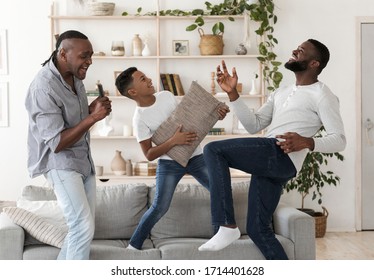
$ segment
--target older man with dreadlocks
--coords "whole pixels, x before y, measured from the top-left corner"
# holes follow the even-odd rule
[[[69,229],[63,245],[57,259],[89,259],[90,246],[94,233],[94,223],[96,188],[94,165],[89,148],[90,140],[89,129],[97,122],[105,118],[111,111],[111,101],[106,97],[98,97],[89,106],[84,85],[82,81],[86,76],[87,71],[92,62],[93,49],[91,43],[85,35],[75,30],[69,30],[59,36],[56,43],[56,48],[47,61],[42,64],[42,68],[37,74],[29,87],[25,103],[29,116],[28,147],[28,168],[31,177],[44,175],[53,188]]]

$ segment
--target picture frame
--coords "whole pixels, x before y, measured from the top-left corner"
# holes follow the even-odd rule
[[[187,40],[173,40],[172,43],[172,47],[173,55],[178,56],[188,56],[189,54],[189,41]]]
[[[122,72],[123,71],[114,71],[114,84],[117,78]],[[118,96],[122,96],[118,90],[116,86],[115,87],[115,95]]]
[[[7,43],[7,30],[3,29],[1,29],[0,32],[0,75],[7,75],[8,73],[8,62]]]
[[[8,118],[8,83],[6,82],[1,82],[0,85],[0,127],[6,127],[9,125]]]

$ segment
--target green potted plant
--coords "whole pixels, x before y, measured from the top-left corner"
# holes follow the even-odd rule
[[[301,208],[298,209],[316,218],[316,237],[323,237],[326,229],[326,221],[328,213],[326,208],[322,206],[323,212],[316,212],[312,209],[308,209],[304,207],[305,198],[309,195],[312,195],[312,200],[317,199],[318,204],[322,205],[322,188],[326,186],[336,186],[340,181],[340,177],[330,170],[326,170],[329,158],[335,158],[340,161],[344,161],[344,156],[338,152],[334,153],[308,152],[301,169],[298,173],[297,176],[292,179],[284,186],[284,191],[289,192],[295,190],[301,194]],[[316,137],[321,137],[324,130],[323,126]],[[318,227],[322,228],[321,233]]]

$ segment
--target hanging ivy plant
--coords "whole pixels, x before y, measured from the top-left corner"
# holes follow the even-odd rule
[[[272,0],[259,0],[255,3],[250,5],[246,5],[246,9],[250,12],[250,18],[254,21],[259,23],[259,28],[254,32],[263,38],[258,47],[260,55],[263,55],[259,59],[263,66],[263,76],[268,90],[272,91],[278,88],[283,78],[283,74],[279,71],[279,67],[282,63],[276,60],[277,56],[273,50],[273,47],[278,44],[278,40],[273,35],[274,30],[274,26],[277,22],[277,17],[274,13],[274,4]]]
[[[171,10],[171,9],[158,11],[160,16],[196,16],[194,23],[186,27],[186,31],[192,31],[205,24],[204,16],[224,15],[228,16],[228,21],[235,21],[233,15],[242,15],[246,12],[249,12],[250,19],[259,24],[259,26],[254,32],[262,38],[262,39],[258,46],[258,50],[260,55],[259,60],[263,66],[263,77],[268,91],[272,91],[278,88],[283,78],[283,74],[279,71],[279,67],[282,63],[276,60],[277,56],[273,50],[274,46],[279,43],[273,34],[274,30],[274,26],[277,22],[277,17],[274,13],[275,6],[273,0],[258,0],[250,5],[247,0],[224,0],[223,2],[214,5],[206,0],[205,5],[205,9],[195,9],[191,11],[185,11],[178,9]],[[225,29],[225,24],[221,21],[217,21],[212,28],[212,33],[215,34],[224,33]],[[153,16],[157,15],[157,12],[150,12],[143,15]],[[142,9],[138,8],[136,15],[140,15]],[[122,15],[129,15],[125,11]]]

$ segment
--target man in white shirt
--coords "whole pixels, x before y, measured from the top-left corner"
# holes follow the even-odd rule
[[[295,84],[280,88],[271,94],[265,104],[255,113],[251,112],[249,108],[242,102],[236,89],[238,77],[234,67],[231,76],[228,72],[224,61],[222,61],[223,71],[217,66],[217,81],[223,90],[227,93],[235,113],[248,132],[253,134],[267,128],[266,137],[233,139],[211,142],[204,147],[204,155],[209,172],[209,176],[213,225],[219,228],[217,234],[199,248],[200,251],[216,251],[224,248],[240,237],[240,232],[235,222],[229,167],[235,168],[252,174],[248,197],[247,232],[249,236],[261,251],[266,259],[288,259],[283,247],[276,238],[271,226],[272,216],[279,202],[283,187],[289,179],[293,178],[301,168],[306,155],[309,151],[324,152],[339,152],[345,148],[346,142],[343,123],[340,115],[338,98],[333,94],[327,86],[318,80],[318,76],[327,64],[329,60],[329,52],[326,46],[317,40],[309,39],[292,52],[292,56],[284,66],[295,73],[296,80]],[[326,136],[319,138],[313,138],[323,125],[326,131]]]

